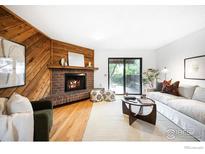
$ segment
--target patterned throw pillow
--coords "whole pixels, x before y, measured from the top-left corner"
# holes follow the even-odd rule
[[[178,89],[180,81],[178,81],[174,82],[174,83],[170,85],[166,85],[162,90],[163,93],[166,93],[171,94],[177,96],[179,96],[179,92]]]
[[[105,92],[102,90],[95,90],[95,89],[90,92],[90,97],[91,101],[96,102],[100,102],[104,100],[103,93]]]
[[[114,101],[115,101],[115,93],[113,91],[109,90],[108,90],[104,92],[104,100],[109,102]]]

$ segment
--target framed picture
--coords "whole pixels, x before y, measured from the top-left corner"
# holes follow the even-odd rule
[[[84,60],[84,55],[82,54],[80,54],[72,52],[68,52],[68,62],[69,66],[72,66],[85,67]]]
[[[184,78],[187,79],[203,80],[205,80],[205,55],[201,55],[201,56],[192,57],[184,59]]]
[[[25,85],[25,46],[22,45],[12,41],[10,41],[0,37],[0,88],[5,88],[19,86]]]

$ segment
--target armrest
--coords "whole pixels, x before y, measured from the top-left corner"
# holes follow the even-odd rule
[[[46,109],[53,109],[53,107],[51,101],[45,100],[43,101],[32,101],[31,104],[34,111],[36,111]]]
[[[42,111],[36,111],[38,112],[34,112],[34,141],[49,141],[49,126],[48,119],[49,119],[48,115],[41,112]]]

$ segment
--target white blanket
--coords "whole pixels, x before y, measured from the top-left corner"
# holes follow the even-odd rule
[[[0,141],[33,141],[34,127],[34,123],[33,110],[30,102],[27,98],[20,95],[16,93],[13,93],[11,97],[9,99],[5,98],[0,98]]]
[[[33,141],[34,123],[33,117],[33,113],[15,113],[17,114],[7,115],[0,115],[0,140],[3,141]]]

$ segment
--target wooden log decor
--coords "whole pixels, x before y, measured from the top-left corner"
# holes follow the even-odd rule
[[[19,87],[0,89],[0,97],[9,97],[14,91],[22,95],[28,97],[32,101],[41,99],[46,97],[50,95],[51,83],[51,70],[47,67],[49,64],[53,64],[58,63],[61,58],[66,56],[67,60],[67,53],[69,49],[73,52],[81,53],[85,55],[85,66],[87,66],[90,60],[94,67],[94,51],[86,48],[75,45],[70,44],[51,39],[40,31],[16,15],[5,7],[0,5],[0,36],[6,39],[25,45],[26,49],[26,85]]]

